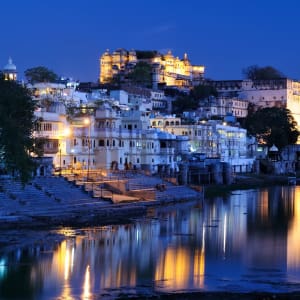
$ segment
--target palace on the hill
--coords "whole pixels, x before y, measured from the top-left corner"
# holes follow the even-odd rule
[[[132,70],[137,63],[141,61],[149,63],[152,67],[152,78],[154,88],[159,84],[164,84],[168,86],[186,87],[190,87],[194,85],[197,85],[204,75],[205,67],[200,65],[192,65],[186,53],[183,58],[176,57],[169,51],[164,55],[156,51],[144,51],[132,50],[128,51],[124,49],[118,49],[111,53],[107,50],[100,58],[100,75],[99,80],[101,84],[110,83],[116,75],[127,74]]]

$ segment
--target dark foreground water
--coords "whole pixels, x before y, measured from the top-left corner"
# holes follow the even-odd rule
[[[230,197],[205,200],[203,204],[199,202],[181,204],[150,210],[147,217],[130,224],[76,230],[66,229],[59,231],[66,236],[63,241],[54,243],[40,240],[30,247],[16,249],[0,255],[0,299],[113,299],[121,295],[153,295],[162,292],[205,291],[228,291],[241,292],[258,291],[278,293],[300,291],[300,187],[295,187],[275,187],[259,190],[237,191]]]

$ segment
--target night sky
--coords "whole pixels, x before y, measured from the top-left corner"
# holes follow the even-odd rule
[[[19,70],[19,79],[24,78],[23,70],[41,65],[47,67],[60,75],[83,81],[97,81],[99,73],[99,57],[107,49],[112,51],[118,48],[145,50],[158,50],[164,53],[170,49],[175,56],[182,58],[186,51],[193,65],[206,65],[206,77],[217,80],[226,79],[242,79],[242,68],[255,64],[262,66],[272,65],[289,78],[300,79],[300,19],[299,15],[300,1],[296,0],[275,1],[267,0],[188,0],[184,1],[174,0],[105,0],[73,0],[3,0],[0,4],[1,25],[0,42],[0,70],[6,63],[10,55]]]

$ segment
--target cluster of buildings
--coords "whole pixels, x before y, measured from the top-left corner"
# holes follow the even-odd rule
[[[141,94],[139,89],[117,90],[110,91],[100,90],[89,93],[71,90],[70,88],[61,88],[60,84],[38,84],[28,87],[33,90],[34,100],[40,103],[40,108],[34,113],[39,120],[39,126],[35,131],[36,136],[46,138],[45,155],[53,157],[54,166],[61,168],[82,170],[103,169],[116,169],[120,170],[133,169],[142,169],[151,173],[166,172],[171,175],[179,170],[179,165],[190,158],[191,153],[200,153],[207,158],[212,158],[232,164],[239,171],[251,171],[253,159],[247,156],[247,141],[246,130],[220,121],[200,121],[194,124],[182,124],[181,118],[169,114],[164,115],[154,108],[157,98],[156,93],[145,93]]]
[[[234,172],[248,172],[253,170],[257,148],[255,140],[247,137],[247,131],[240,127],[236,119],[246,117],[249,102],[261,107],[276,106],[289,107],[299,125],[300,82],[285,78],[265,81],[237,80],[231,81],[204,81],[204,66],[193,66],[186,55],[181,59],[173,56],[171,52],[163,55],[155,51],[130,51],[119,49],[111,53],[107,50],[100,58],[100,69],[99,84],[87,89],[85,85],[72,82],[58,83],[39,83],[26,86],[31,90],[33,99],[38,104],[34,115],[39,119],[34,135],[45,139],[44,156],[52,158],[54,167],[60,169],[87,170],[99,169],[114,170],[140,169],[154,173],[164,172],[171,175],[177,172],[183,162],[212,160],[228,164]],[[159,87],[166,86],[185,91],[200,83],[213,85],[218,91],[219,97],[210,97],[201,103],[197,110],[184,112],[179,116],[172,115],[172,103],[175,98],[166,95],[164,89]],[[100,84],[108,84],[116,74],[126,74],[140,61],[147,61],[153,68],[153,89],[133,86],[128,82],[120,87],[109,89]],[[10,58],[3,71],[6,80],[17,80],[17,69]],[[46,166],[41,165],[37,174],[44,174]]]
[[[184,87],[188,87],[192,84],[196,84],[200,82],[204,75],[205,67],[201,65],[192,65],[185,53],[183,59],[176,57],[169,50],[165,55],[156,51],[140,51],[132,50],[118,49],[110,53],[108,49],[100,58],[100,70],[99,83],[110,83],[114,77],[121,74],[124,78],[131,71],[138,62],[147,62],[152,68],[152,79],[153,87],[157,88],[159,84],[170,86]]]

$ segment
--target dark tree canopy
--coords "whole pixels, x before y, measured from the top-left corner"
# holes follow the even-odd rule
[[[151,59],[155,57],[158,53],[156,50],[147,50],[149,51],[141,50],[135,50],[137,58],[138,59]]]
[[[42,82],[55,82],[58,78],[57,74],[47,68],[42,66],[37,66],[39,67],[36,67],[28,69],[24,72],[25,74],[25,76],[28,82],[32,84]]]
[[[276,145],[280,149],[290,144],[295,144],[297,141],[299,135],[299,131],[297,129],[297,124],[289,110],[285,108],[272,107],[270,108],[264,108],[260,109],[253,113],[248,115],[246,119],[245,126],[249,134],[257,137],[258,142],[267,144],[269,146]]]
[[[198,106],[198,101],[197,101],[193,98],[192,98],[188,95],[186,95],[182,94],[181,96],[180,94],[172,104],[173,108],[173,113],[177,114],[181,114],[182,112],[192,110],[196,110]]]
[[[173,113],[179,114],[185,111],[191,110],[195,110],[199,107],[199,103],[204,100],[207,99],[212,96],[215,97],[218,95],[217,91],[213,86],[200,84],[196,86],[192,89],[188,95],[187,94],[183,94],[179,95],[173,103],[172,105],[173,107]]]
[[[0,160],[2,167],[4,166],[7,171],[19,175],[22,182],[28,181],[34,168],[34,164],[29,153],[34,152],[34,140],[32,136],[34,125],[34,103],[31,98],[27,89],[13,81],[6,81],[0,78]]]
[[[190,95],[192,97],[195,99],[200,100],[200,101],[208,98],[212,96],[217,97],[218,95],[216,88],[210,85],[204,85],[200,84],[196,86],[191,90]]]
[[[284,77],[284,75],[278,70],[271,66],[260,67],[256,65],[253,65],[248,67],[243,70],[243,74],[245,77],[245,78],[253,80],[262,80],[279,79]]]
[[[145,62],[141,61],[135,65],[135,66],[133,70],[128,76],[128,77],[134,84],[147,87],[151,87],[152,81],[152,69],[151,65]]]

